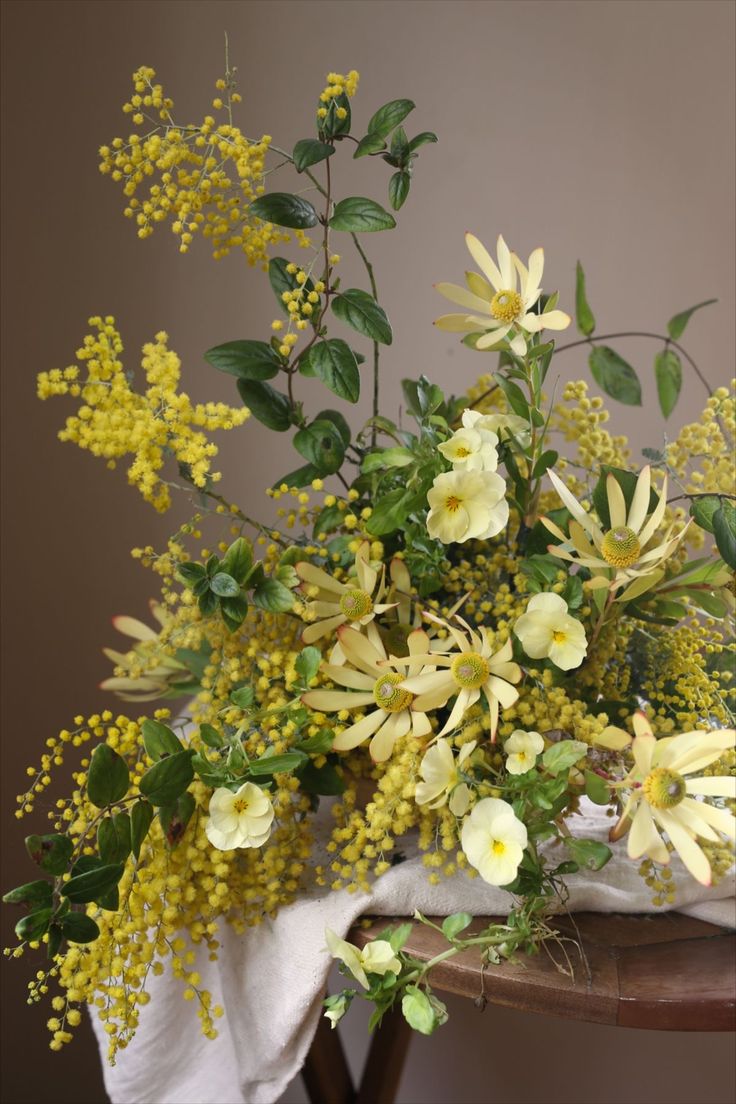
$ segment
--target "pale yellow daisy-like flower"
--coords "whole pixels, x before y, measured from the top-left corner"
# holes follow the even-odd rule
[[[390,973],[398,974],[401,970],[401,964],[387,939],[374,939],[361,950],[346,941],[341,939],[329,928],[325,928],[325,936],[328,950],[333,957],[344,963],[355,978],[364,989],[369,989],[368,974],[376,974],[380,976]]]
[[[507,772],[513,775],[518,775],[526,773],[534,767],[538,756],[544,749],[544,739],[538,732],[520,730],[516,729],[504,743],[504,750],[507,755],[506,766]]]
[[[528,602],[526,612],[520,616],[514,624],[513,631],[520,641],[525,652],[532,659],[549,658],[560,670],[570,670],[579,666],[587,654],[587,641],[583,624],[568,613],[568,605],[560,595],[552,592],[534,594]]]
[[[399,686],[415,695],[414,709],[432,711],[445,705],[451,697],[456,696],[450,715],[438,736],[444,736],[459,725],[467,711],[484,695],[489,706],[491,738],[495,740],[500,709],[507,709],[517,701],[519,694],[512,684],[520,681],[522,674],[520,667],[512,659],[512,645],[509,639],[496,653],[484,627],[476,631],[457,616],[456,620],[466,629],[464,633],[449,623],[425,613],[427,618],[445,626],[457,647],[457,651],[446,653],[434,653],[412,657],[412,663],[424,662],[435,665],[437,670],[423,668],[419,674],[408,673]],[[408,665],[408,660],[392,656],[392,665]]]
[[[410,732],[416,737],[426,736],[432,729],[425,712],[416,705],[414,695],[400,687],[402,675],[387,669],[388,656],[377,629],[371,624],[366,636],[345,625],[338,630],[338,637],[345,660],[344,665],[322,663],[321,671],[334,682],[349,690],[309,690],[301,699],[309,708],[323,712],[360,709],[375,706],[364,717],[338,734],[333,741],[333,750],[350,751],[371,737],[370,754],[374,761],[383,762],[390,757],[396,740]],[[419,670],[423,664],[413,661],[413,654],[426,654],[429,644],[427,634],[421,629],[411,632],[407,639],[410,654],[406,661],[410,671]]]
[[[632,717],[635,736],[631,744],[635,765],[627,780],[633,786],[618,824],[611,830],[611,839],[616,840],[628,832],[627,850],[630,858],[637,859],[644,855],[663,865],[670,862],[670,853],[659,832],[664,832],[693,877],[703,885],[711,884],[711,867],[697,839],[722,844],[721,834],[736,841],[736,818],[726,809],[713,806],[705,799],[715,797],[736,799],[736,778],[729,776],[692,777],[696,772],[702,771],[736,744],[736,730],[690,731],[674,736],[656,738],[645,715],[639,712]]]
[[[502,800],[494,798],[484,798],[475,805],[463,823],[461,834],[462,849],[470,863],[487,883],[497,886],[506,886],[515,879],[528,839],[526,826],[515,814],[511,805]]]
[[[470,333],[484,331],[475,344],[478,350],[491,349],[507,339],[512,352],[524,357],[527,349],[526,334],[536,333],[544,329],[563,330],[571,323],[570,316],[559,309],[537,314],[532,308],[538,303],[541,292],[541,281],[544,264],[544,251],[540,248],[533,250],[526,267],[508,247],[501,235],[497,242],[497,263],[493,260],[484,246],[474,235],[467,233],[465,238],[468,249],[483,274],[466,272],[466,289],[450,283],[441,283],[434,286],[444,297],[464,308],[466,313],[445,315],[434,321],[444,331]]]
[[[556,524],[546,517],[539,518],[549,531],[564,543],[549,546],[549,554],[590,569],[595,575],[586,585],[591,588],[606,587],[613,593],[627,587],[616,599],[624,601],[637,597],[663,578],[662,565],[675,551],[685,535],[690,522],[674,537],[671,525],[664,535],[656,536],[665,512],[667,495],[667,480],[665,476],[657,504],[650,515],[651,472],[648,465],[639,474],[635,491],[628,511],[621,486],[612,473],[607,476],[606,487],[611,527],[605,533],[552,470],[547,473],[564,505],[571,515],[569,540]]]
[[[355,555],[355,573],[357,586],[350,580],[343,582],[337,580],[322,569],[307,561],[296,563],[295,570],[302,582],[302,589],[318,588],[317,596],[306,604],[308,612],[320,619],[306,626],[301,635],[305,644],[310,644],[334,632],[338,627],[347,623],[354,623],[364,626],[370,623],[376,615],[384,612],[390,608],[390,604],[384,603],[385,589],[383,568],[379,571],[369,563],[370,546],[368,541],[363,541]],[[339,656],[332,656],[333,662],[339,660]]]
[[[427,529],[430,535],[444,543],[462,543],[470,539],[485,540],[499,533],[508,521],[509,507],[505,497],[506,487],[504,479],[494,471],[453,471],[436,476],[427,496],[430,508],[427,518]]]
[[[470,801],[470,790],[467,784],[460,779],[460,772],[477,745],[477,741],[470,741],[462,746],[456,758],[448,740],[440,739],[427,750],[418,769],[423,781],[416,783],[415,800],[418,805],[427,805],[429,809],[435,809],[448,804],[451,812],[458,817],[462,817],[467,811]]]
[[[455,471],[495,471],[498,466],[498,455],[497,451],[498,437],[496,433],[482,428],[469,428],[463,427],[454,433],[452,437],[438,445],[438,450],[452,464]]]
[[[209,816],[205,824],[206,837],[219,851],[227,851],[239,848],[256,848],[262,846],[270,836],[275,813],[269,796],[263,789],[251,782],[245,782],[235,793],[224,787],[215,789],[210,799]]]

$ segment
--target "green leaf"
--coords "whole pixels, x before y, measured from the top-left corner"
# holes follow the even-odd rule
[[[221,562],[221,570],[235,579],[238,583],[243,584],[253,564],[253,552],[251,544],[240,536],[231,544]]]
[[[235,340],[212,348],[203,355],[207,362],[224,373],[247,380],[267,380],[273,378],[279,371],[282,366],[282,362],[272,347],[265,342],[253,340]]]
[[[298,772],[301,790],[306,793],[323,796],[336,796],[341,794],[346,790],[345,781],[332,763],[326,763],[321,767],[317,768],[312,760],[308,760]]]
[[[169,848],[172,849],[178,845],[195,810],[197,804],[194,797],[190,792],[186,792],[180,796],[176,802],[162,807],[159,811],[159,817]]]
[[[682,367],[680,359],[672,349],[666,349],[655,356],[655,375],[660,406],[664,417],[668,418],[676,404],[680,393],[682,382]]]
[[[341,435],[332,421],[318,419],[296,433],[293,443],[298,452],[315,467],[320,476],[333,473],[339,470],[343,462],[345,450]]]
[[[301,197],[288,193],[275,192],[259,197],[250,204],[248,210],[249,214],[267,222],[286,227],[293,228],[306,229],[317,225],[318,219],[317,212],[311,203]]]
[[[212,748],[221,748],[225,742],[224,737],[211,725],[204,723],[200,724],[200,737],[205,745]]]
[[[409,1025],[415,1030],[426,1035],[431,1035],[437,1025],[435,1014],[429,999],[424,991],[413,985],[406,985],[405,994],[402,999],[402,1014]]]
[[[2,896],[2,901],[7,904],[42,905],[51,905],[52,897],[52,884],[45,880],[36,880],[17,887]]]
[[[348,345],[339,338],[321,341],[313,346],[308,355],[308,362],[313,374],[322,380],[325,386],[341,398],[353,403],[357,403],[360,393],[360,378],[357,361],[355,355]]]
[[[366,455],[363,459],[361,465],[361,473],[366,474],[380,470],[404,467],[412,463],[415,458],[413,453],[408,448],[400,447],[389,448],[377,450]]]
[[[532,478],[537,479],[544,475],[548,469],[553,467],[559,458],[559,453],[554,450],[546,450],[538,459],[533,469]]]
[[[241,379],[236,383],[239,393],[244,403],[250,410],[253,416],[269,428],[281,432],[289,429],[291,422],[291,407],[287,396],[271,387],[268,383]]]
[[[33,941],[40,940],[49,927],[52,911],[51,907],[46,907],[32,912],[19,920],[15,926],[15,933],[20,941]]]
[[[202,564],[189,562],[184,562],[177,565],[177,573],[187,586],[192,587],[196,587],[201,581],[206,579],[206,569]]]
[[[302,139],[295,144],[293,152],[293,161],[297,172],[301,173],[307,168],[328,158],[335,152],[335,147],[313,139]]]
[[[369,294],[359,289],[348,289],[336,297],[331,304],[333,312],[337,318],[349,325],[358,332],[377,342],[387,345],[391,345],[393,338],[391,327],[385,312]]]
[[[322,657],[319,649],[313,646],[307,646],[301,650],[295,662],[295,670],[300,679],[303,686],[308,687],[310,682],[318,673]]]
[[[73,843],[68,836],[57,833],[42,835],[29,835],[25,840],[25,845],[28,853],[32,860],[46,872],[53,875],[59,875],[65,872],[73,851]]]
[[[573,837],[565,837],[563,841],[579,866],[595,871],[599,870],[612,858],[612,851],[607,845],[597,840],[583,839],[577,839]]]
[[[254,589],[253,598],[254,604],[263,609],[275,613],[284,613],[290,611],[294,604],[294,597],[292,591],[274,578],[267,578]]]
[[[392,175],[389,182],[389,200],[391,205],[394,210],[400,210],[409,194],[411,178],[408,172],[401,170]]]
[[[459,912],[449,916],[442,922],[442,931],[446,938],[451,941],[461,932],[467,928],[472,921],[472,916],[466,912]]]
[[[392,215],[376,202],[366,197],[357,196],[347,198],[336,204],[334,212],[329,222],[329,226],[334,230],[356,233],[365,232],[372,232],[394,228],[397,223]]]
[[[706,495],[692,499],[690,507],[690,514],[701,528],[712,534],[714,533],[714,525],[713,518],[715,514],[721,507],[721,498],[716,495]]]
[[[83,913],[77,912],[70,912],[60,920],[60,924],[63,936],[70,942],[85,944],[93,942],[100,936],[100,930],[95,920]]]
[[[114,817],[105,817],[98,826],[97,839],[98,851],[104,863],[111,864],[124,862],[131,850],[131,830],[130,819],[127,813],[121,813]]]
[[[414,102],[408,99],[398,99],[387,103],[377,110],[369,121],[367,129],[370,135],[379,135],[384,138],[399,124],[404,120],[415,107]]]
[[[716,303],[718,299],[709,299],[694,306],[673,316],[667,324],[668,334],[672,340],[678,340],[683,333],[693,313],[709,305]]]
[[[371,516],[366,523],[367,530],[374,536],[382,536],[393,532],[401,526],[406,519],[408,513],[408,509],[412,502],[412,495],[402,486],[391,491],[382,496],[375,504]]]
[[[240,709],[247,710],[253,706],[255,699],[255,693],[252,686],[243,686],[231,692],[230,697],[230,701]]]
[[[332,422],[339,434],[343,445],[347,448],[351,441],[351,430],[345,418],[340,412],[330,409],[326,409],[317,413],[315,420]]]
[[[386,931],[387,939],[394,953],[398,953],[404,946],[414,930],[414,925],[408,922],[398,925],[395,929]]]
[[[596,804],[604,806],[611,804],[612,800],[611,790],[605,780],[598,774],[589,770],[584,771],[585,785],[585,791],[588,798]]]
[[[500,373],[494,373],[494,379],[503,392],[514,413],[528,421],[530,416],[530,410],[528,402],[519,386]]]
[[[331,750],[334,740],[334,732],[328,728],[322,728],[313,736],[307,739],[299,741],[296,745],[297,749],[311,755],[320,755],[325,754]]]
[[[542,757],[543,766],[550,774],[557,775],[575,765],[589,750],[588,745],[582,741],[572,740],[563,740],[546,747]]]
[[[586,295],[585,274],[581,264],[578,260],[576,268],[576,321],[579,332],[588,338],[595,330],[595,319],[588,303]]]
[[[194,750],[187,749],[160,760],[144,774],[139,783],[140,792],[155,806],[169,805],[176,801],[192,781],[194,774],[191,759]]]
[[[724,499],[720,507],[712,516],[713,530],[716,540],[718,551],[725,562],[731,569],[736,570],[736,507],[728,500]]]
[[[136,862],[139,857],[142,844],[148,833],[154,814],[153,806],[147,801],[140,800],[132,806],[130,822],[131,834],[131,849]]]
[[[117,886],[123,874],[124,863],[97,865],[87,871],[75,875],[61,886],[61,893],[72,903],[88,903],[94,901],[98,903],[112,889]]]
[[[598,385],[607,395],[627,405],[642,405],[641,387],[636,373],[633,368],[608,346],[599,345],[594,347],[589,356],[589,364],[592,375]]]
[[[283,314],[288,314],[282,295],[286,291],[293,291],[298,287],[294,273],[290,273],[287,269],[291,263],[285,257],[275,257],[270,260],[268,268],[269,281]],[[309,293],[314,290],[314,285],[311,279],[307,279],[303,287]]]
[[[330,100],[327,117],[320,120],[318,126],[320,133],[328,138],[341,134],[349,134],[351,123],[351,110],[349,97],[344,92]],[[337,116],[337,109],[343,109],[345,113],[344,119]]]
[[[319,475],[317,469],[311,464],[307,464],[281,477],[274,482],[273,487],[277,488],[284,484],[290,487],[300,488],[310,485]]]
[[[167,756],[178,753],[184,750],[181,742],[172,730],[160,721],[147,717],[142,724],[142,732],[145,750],[151,759],[155,761]]]
[[[436,143],[438,139],[436,134],[432,132],[422,132],[409,141],[409,152],[413,152],[423,145],[430,143]]]
[[[379,134],[370,134],[370,133],[360,140],[354,152],[353,157],[355,159],[371,154],[380,152],[386,148],[384,137]]]
[[[211,588],[214,593],[220,597],[234,597],[240,594],[240,584],[230,575],[221,571],[214,575],[211,581]]]
[[[400,164],[403,164],[409,153],[408,146],[408,139],[405,130],[400,126],[395,129],[392,136],[390,146],[390,153],[392,158]]]
[[[220,599],[220,611],[224,621],[230,631],[233,632],[237,630],[243,622],[248,612],[249,605],[246,596],[242,594],[231,597],[224,597]]]
[[[255,776],[262,776],[296,770],[307,758],[304,752],[298,751],[292,751],[277,755],[265,756],[253,761],[249,765],[249,772]]]
[[[94,750],[91,757],[87,780],[87,795],[92,804],[99,808],[103,808],[123,798],[127,793],[129,786],[129,771],[125,760],[107,744],[100,744]]]

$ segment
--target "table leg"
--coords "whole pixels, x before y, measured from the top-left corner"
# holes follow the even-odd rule
[[[399,1007],[393,1009],[384,1016],[380,1027],[374,1033],[354,1104],[394,1104],[404,1066],[412,1032]]]
[[[328,1020],[321,1014],[314,1038],[302,1070],[302,1076],[311,1104],[352,1104],[355,1100],[355,1092],[342,1045],[337,1030],[332,1028]]]

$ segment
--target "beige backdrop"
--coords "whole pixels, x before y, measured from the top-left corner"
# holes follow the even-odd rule
[[[488,362],[432,329],[431,320],[444,309],[431,284],[460,278],[467,261],[461,234],[469,228],[490,242],[500,230],[523,255],[541,243],[547,250],[546,287],[560,287],[563,306],[571,307],[575,260],[583,258],[600,330],[661,329],[671,313],[714,295],[721,303],[693,321],[686,344],[708,375],[722,383],[732,371],[734,345],[733,180],[734,5],[730,2],[652,0],[335,2],[126,2],[7,0],[3,5],[5,61],[4,251],[5,571],[4,773],[5,887],[33,875],[17,851],[25,828],[12,819],[13,798],[49,732],[107,701],[95,686],[108,671],[99,646],[114,641],[109,619],[117,611],[144,615],[154,580],[128,557],[129,547],[162,539],[184,515],[159,519],[122,477],[54,438],[65,412],[65,400],[36,404],[34,372],[70,363],[92,313],[116,314],[132,365],[142,342],[163,327],[185,360],[185,385],[198,398],[231,397],[235,389],[201,360],[209,345],[239,337],[263,337],[274,313],[270,288],[236,256],[215,265],[201,242],[183,259],[166,229],[141,244],[122,215],[120,193],[96,171],[96,148],[126,127],[120,111],[134,67],[153,64],[185,120],[202,116],[222,68],[224,29],[240,71],[244,130],[271,133],[285,146],[310,133],[314,98],[328,69],[363,72],[355,112],[358,127],[385,100],[410,95],[418,105],[409,126],[437,130],[441,144],[423,149],[399,231],[370,240],[380,291],[394,325],[395,343],[385,357],[385,410],[396,404],[400,377],[422,371],[460,392]],[[454,1002],[452,1023],[433,1040],[414,1043],[401,1100],[641,1102],[727,1101],[734,1093],[728,1040],[616,1031],[489,1009],[481,1020],[470,1006]],[[6,972],[5,1097],[8,1101],[98,1101],[103,1099],[87,1032],[60,1057],[46,1051],[43,1022],[49,1012],[22,1006],[24,963],[13,963]],[[222,440],[228,491],[255,510],[262,507],[261,487],[293,465],[286,443],[251,424]],[[660,443],[666,428],[656,406],[652,367],[656,343],[630,340],[619,348],[643,372],[644,409],[614,408],[615,423],[642,445]],[[336,188],[385,198],[388,168],[380,161],[339,167]],[[678,422],[703,401],[697,382],[687,375]],[[564,378],[586,376],[585,356],[578,351],[557,362]],[[353,1060],[363,1044],[362,1031],[348,1027]],[[358,268],[346,261],[345,278],[360,280]]]

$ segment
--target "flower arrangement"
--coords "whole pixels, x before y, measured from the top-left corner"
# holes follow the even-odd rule
[[[356,128],[351,109],[359,74],[329,74],[316,108],[316,133],[287,151],[238,129],[235,72],[229,65],[203,122],[182,126],[152,69],[140,68],[124,110],[137,130],[100,148],[100,170],[120,186],[141,239],[167,222],[185,254],[198,235],[210,240],[215,259],[237,250],[269,279],[278,307],[268,335],[221,344],[204,354],[210,366],[235,378],[238,404],[196,403],[179,389],[180,361],[161,332],[142,349],[143,389],[122,362],[122,342],[112,317],[94,317],[73,366],[40,373],[37,392],[78,401],[59,437],[127,469],[128,481],[160,512],[179,495],[192,509],[162,551],[147,546],[132,553],[161,580],[153,627],[123,616],[114,625],[134,643],[127,651],[106,651],[115,669],[103,686],[133,706],[156,701],[142,717],[112,711],[80,716],[48,744],[18,801],[17,817],[33,813],[57,768],[76,752],[74,789],[54,802],[48,830],[25,841],[39,876],[4,896],[23,911],[12,956],[43,950],[48,958],[29,985],[31,1002],[51,994],[51,1048],[62,1049],[86,1002],[104,1022],[112,1059],[136,1031],[150,975],[172,970],[210,1038],[221,1014],[194,968],[194,946],[216,957],[223,923],[242,934],[296,899],[306,886],[355,892],[417,845],[431,882],[462,872],[509,891],[509,918],[472,935],[489,963],[538,950],[566,896],[565,877],[582,869],[600,878],[620,839],[661,907],[674,902],[673,852],[704,887],[720,879],[732,864],[736,792],[732,632],[736,559],[736,497],[731,459],[736,418],[733,392],[711,386],[678,341],[700,304],[671,318],[653,365],[663,415],[674,410],[686,361],[708,390],[703,417],[634,462],[625,439],[606,430],[607,411],[582,380],[549,395],[552,358],[586,342],[592,376],[605,394],[621,403],[641,404],[638,374],[597,331],[578,264],[574,313],[581,339],[557,347],[553,338],[573,321],[542,288],[544,253],[536,248],[525,263],[499,235],[494,257],[473,233],[465,238],[474,265],[463,286],[440,282],[435,290],[458,308],[435,323],[493,362],[463,397],[449,395],[423,375],[403,382],[405,417],[393,419],[379,408],[379,358],[393,336],[366,250],[365,234],[393,229],[433,133],[406,134],[413,102],[393,99]],[[428,1034],[447,1018],[427,969],[402,951],[410,926],[400,924],[360,951],[328,930],[325,944],[354,983],[325,1001],[333,1026],[358,994],[375,1003],[374,1024],[397,1002],[411,1026]],[[258,522],[219,492],[211,432],[240,427],[251,416],[291,440],[300,462],[266,491],[276,510]],[[345,151],[389,165],[388,204],[335,192],[336,164]],[[575,835],[575,814],[586,799],[611,817],[610,845]],[[315,377],[339,404],[308,414],[298,391],[302,377]],[[358,251],[369,289],[343,287],[338,272],[342,247]],[[450,955],[462,951],[470,915],[456,912],[441,924]],[[369,382],[373,416],[357,434],[344,415]],[[270,178],[278,169],[296,173],[297,191],[276,191]],[[325,821],[315,815],[321,802],[329,807],[325,860],[314,850]]]

